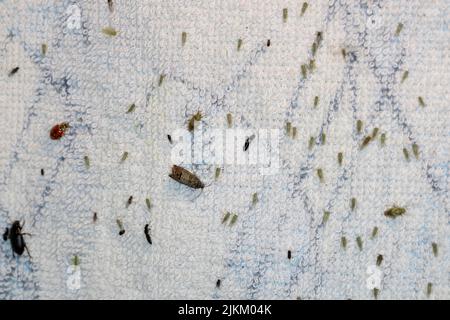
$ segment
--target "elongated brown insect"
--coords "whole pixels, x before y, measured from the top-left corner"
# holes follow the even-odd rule
[[[405,71],[404,72],[401,80],[401,84],[402,83],[407,79],[409,75],[409,71],[407,70]]]
[[[257,204],[259,200],[258,198],[258,194],[256,193],[254,193],[252,197],[252,204],[255,205]]]
[[[238,215],[234,214],[232,217],[229,225],[232,226],[235,224],[238,218]]]
[[[150,211],[152,206],[151,203],[150,199],[148,198],[145,199],[146,205],[148,210]]]
[[[419,147],[415,142],[412,146],[413,153],[417,160],[419,157]]]
[[[372,231],[371,236],[372,239],[376,237],[378,233],[378,227],[375,226]]]
[[[360,150],[364,149],[370,142],[372,139],[372,137],[370,136],[366,136],[363,140],[363,141],[360,147]]]
[[[372,132],[372,139],[375,139],[379,131],[379,128],[375,127]]]
[[[308,3],[306,2],[304,2],[302,6],[301,12],[301,16],[303,16],[305,13],[308,7]]]
[[[402,25],[404,24],[400,22],[397,26],[395,34],[397,36],[399,36],[402,30],[404,25]]]
[[[380,142],[381,146],[384,146],[386,143],[386,134],[384,133],[382,133],[380,137]]]
[[[120,163],[121,162],[122,163],[128,158],[128,154],[129,154],[126,150],[122,155]]]
[[[346,249],[347,244],[347,240],[345,236],[341,237],[341,244],[342,248]]]
[[[307,66],[308,65],[305,64],[301,65],[301,70],[302,76],[303,78],[307,78]]]
[[[179,166],[173,164],[172,169],[172,170],[168,177],[170,177],[180,183],[190,187],[194,189],[203,189],[205,186],[203,182],[194,174],[187,170]]]
[[[167,137],[170,144],[172,144],[172,139],[171,135],[168,134]]]
[[[119,228],[119,235],[122,236],[125,232],[123,225],[121,220],[117,219],[116,222]]]
[[[127,115],[128,113],[132,113],[135,109],[136,107],[135,103],[132,103],[129,107],[127,111],[126,110]]]
[[[45,56],[48,48],[47,43],[46,45],[45,43],[41,45],[41,52],[43,56]]]
[[[127,201],[126,205],[126,209],[127,208],[131,205],[133,200],[133,196],[130,196]]]
[[[400,207],[394,206],[384,211],[384,215],[387,217],[391,218],[395,218],[394,219],[405,214],[406,210],[407,209]]]
[[[215,171],[215,179],[217,180],[219,177],[222,169],[218,167],[217,167]]]
[[[243,149],[243,151],[247,151],[251,142],[255,137],[254,133],[253,135],[252,135],[246,139]]]
[[[356,207],[356,198],[352,198],[351,201],[351,206],[350,206],[352,211],[354,211]]]
[[[227,120],[228,128],[231,128],[232,124],[232,115],[233,114],[229,113],[227,115]]]
[[[424,101],[423,97],[419,96],[418,99],[418,101],[421,107],[425,107],[426,105]]]
[[[324,178],[323,171],[320,167],[318,170],[317,168],[317,175],[321,183],[325,182],[324,181]]]
[[[237,46],[237,51],[240,51],[240,49],[242,45],[242,39],[238,39]]]
[[[314,107],[317,107],[319,103],[319,96],[315,96],[314,101]]]
[[[150,234],[149,224],[146,224],[144,228],[144,233],[147,241],[151,246],[152,242]]]
[[[405,148],[403,148],[403,153],[406,160],[409,161],[409,153],[407,149]]]
[[[429,297],[431,295],[432,291],[433,285],[432,283],[428,283],[427,286],[427,291],[426,289],[427,297]]]
[[[340,166],[342,166],[343,160],[343,154],[344,153],[340,152],[338,154],[338,162]]]
[[[310,151],[313,147],[315,142],[315,138],[311,136],[309,140],[308,148]]]
[[[356,239],[357,244],[360,251],[362,251],[363,247],[363,241],[361,237],[359,235]]]
[[[361,133],[363,125],[363,124],[362,120],[357,120],[356,128],[358,133]]]
[[[292,127],[292,138],[295,139],[297,135],[297,127]]]
[[[110,12],[113,12],[114,8],[113,0],[108,0],[107,3],[108,3],[108,7]]]
[[[195,121],[200,121],[202,119],[202,115],[199,110],[198,112],[191,117],[188,123],[188,129],[191,133],[194,130],[195,126]]]
[[[223,218],[222,220],[222,224],[226,223],[228,220],[231,214],[230,212],[226,212],[226,213]]]
[[[86,168],[89,169],[90,167],[90,160],[88,156],[84,156],[84,163]]]
[[[221,284],[221,280],[219,278],[216,282],[216,287],[219,288]]]
[[[323,39],[323,35],[322,31],[318,31],[316,34],[316,41],[319,46],[320,44],[321,43]]]
[[[317,44],[315,41],[312,45],[311,50],[313,56],[315,56],[317,51]]]
[[[379,289],[378,288],[374,288],[373,291],[373,295],[375,300],[379,299],[378,298],[379,293]]]
[[[10,77],[17,73],[18,72],[20,68],[18,66],[14,68],[9,72],[8,76]]]
[[[186,42],[187,38],[187,34],[186,32],[182,32],[182,41],[181,39],[182,46],[184,46]]]
[[[289,136],[291,134],[291,130],[292,126],[291,122],[286,122],[286,134]]]
[[[270,39],[268,39],[266,44],[268,48],[269,46],[270,48],[271,43]]]
[[[93,215],[93,220],[94,224],[98,219],[98,215],[97,212],[94,212]]]
[[[161,74],[159,78],[158,85],[160,87],[162,85],[165,78],[165,75],[163,74]]]
[[[79,255],[74,255],[74,257],[72,259],[72,263],[74,266],[78,266],[80,264],[80,260],[78,256]]]
[[[286,22],[288,17],[288,10],[289,9],[285,8],[283,10],[283,22]]]
[[[438,255],[438,244],[434,242],[432,244],[432,250],[435,257],[439,256]]]
[[[376,265],[379,266],[380,266],[383,261],[383,254],[382,256],[381,254],[377,256]]]

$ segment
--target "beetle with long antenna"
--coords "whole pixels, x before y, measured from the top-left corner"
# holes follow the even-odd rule
[[[22,232],[25,222],[21,225],[19,221],[17,220],[12,223],[12,224],[10,228],[6,228],[5,232],[3,235],[3,240],[5,241],[10,240],[11,246],[13,253],[13,257],[15,252],[17,254],[20,256],[23,254],[24,250],[26,250],[31,259],[31,257],[30,253],[26,244],[23,236],[26,235],[31,236],[31,234]]]

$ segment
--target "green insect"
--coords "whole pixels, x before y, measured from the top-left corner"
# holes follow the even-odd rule
[[[308,3],[306,2],[304,2],[301,9],[301,15],[302,17],[305,13],[308,7]]]
[[[357,245],[360,251],[362,251],[363,247],[363,241],[361,237],[359,235],[356,239]]]
[[[242,46],[242,41],[243,43],[242,39],[238,39],[237,47],[237,51],[241,51],[240,50]]]
[[[358,135],[360,133],[361,133],[363,125],[363,124],[362,120],[357,120],[357,122],[356,127]]]
[[[384,211],[384,215],[387,217],[395,219],[396,218],[402,216],[406,213],[406,209],[402,207],[394,206]]]
[[[288,17],[288,10],[289,9],[285,8],[283,10],[283,22],[286,22]]]
[[[341,167],[342,166],[343,160],[343,153],[341,152],[339,152],[337,157],[338,161],[338,163]]]
[[[126,110],[127,115],[128,113],[132,113],[135,109],[136,107],[135,103],[132,103],[129,107],[127,111]]]
[[[342,248],[346,249],[347,245],[347,240],[345,236],[341,237],[341,244]]]
[[[231,213],[230,212],[226,212],[226,213],[223,218],[222,220],[222,224],[226,223],[230,217]]]
[[[328,211],[324,211],[322,222],[323,224],[327,223],[327,220],[328,222],[330,216],[330,212]]]
[[[110,27],[106,27],[102,29],[102,32],[106,35],[111,36],[115,36],[117,35],[117,31],[114,28]]]
[[[304,79],[307,78],[307,65],[303,64],[301,67],[301,72],[302,76]]]
[[[314,107],[317,107],[319,103],[319,96],[315,96],[314,101]]]
[[[378,227],[375,226],[372,231],[371,236],[372,239],[376,237],[378,233],[378,229],[379,231]]]
[[[350,206],[352,211],[354,211],[356,207],[356,198],[352,198],[351,200],[351,204]]]
[[[320,168],[318,168],[317,171],[317,175],[321,183],[325,182],[324,181],[324,177],[323,170]]]
[[[403,23],[399,23],[397,26],[395,34],[397,36],[399,36],[404,26]]]
[[[228,128],[231,128],[232,124],[232,115],[233,114],[229,113],[227,115],[227,120]]]

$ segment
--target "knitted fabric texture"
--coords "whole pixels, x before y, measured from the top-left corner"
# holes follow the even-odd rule
[[[5,299],[115,299],[375,299],[450,299],[449,175],[450,88],[450,2],[446,0],[328,0],[313,1],[269,0],[135,1],[113,0],[111,9],[105,1],[0,0],[0,224],[2,231],[17,219],[25,223],[22,231],[33,235],[24,237],[31,256],[12,254],[10,238],[0,244],[0,298]],[[166,135],[185,128],[197,110],[202,114],[194,129],[217,129],[274,130],[279,133],[275,148],[279,167],[271,174],[263,174],[257,165],[180,163],[203,181],[206,188],[194,190],[168,177],[177,136],[171,145]],[[65,122],[71,126],[60,140],[51,140],[48,133],[54,125]],[[406,211],[395,218],[389,209],[398,206]],[[210,150],[211,139],[205,137],[201,149]],[[152,245],[147,241],[143,227],[148,224]],[[249,143],[250,152],[256,146],[259,136]],[[121,236],[117,219],[126,232]],[[222,223],[227,211],[230,219]]]

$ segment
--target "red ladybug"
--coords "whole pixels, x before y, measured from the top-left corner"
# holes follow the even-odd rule
[[[66,131],[70,128],[69,124],[66,122],[55,125],[51,128],[50,133],[50,138],[53,140],[58,140],[64,136]]]

